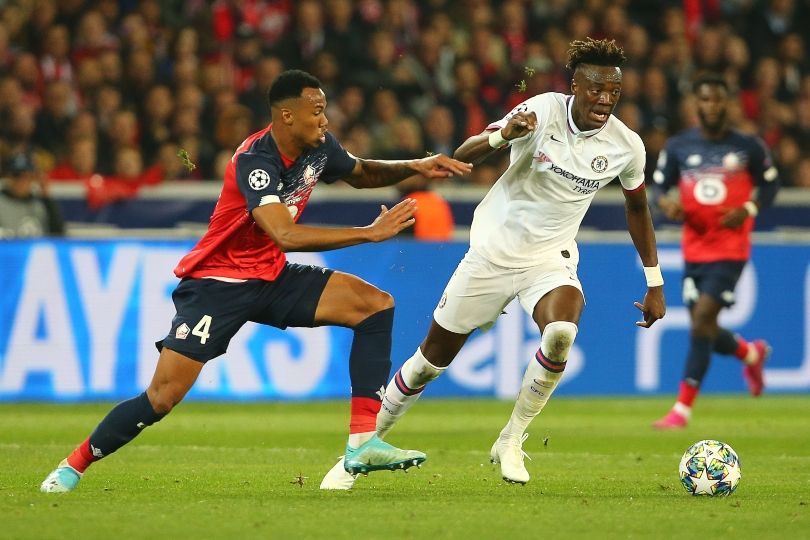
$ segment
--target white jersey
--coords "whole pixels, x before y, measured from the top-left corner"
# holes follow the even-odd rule
[[[615,178],[619,178],[623,188],[630,191],[642,188],[644,184],[645,150],[640,137],[612,114],[602,128],[585,132],[578,130],[571,116],[573,97],[558,93],[544,93],[528,99],[491,127],[501,129],[516,112],[535,112],[538,124],[533,132],[512,142],[509,166],[476,208],[471,230],[471,247],[493,263],[510,268],[523,268],[536,265],[547,254],[568,251],[573,262],[579,261],[575,238],[582,220],[596,192]]]

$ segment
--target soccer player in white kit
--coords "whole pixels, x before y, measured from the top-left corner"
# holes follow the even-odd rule
[[[510,147],[510,164],[474,212],[470,248],[452,276],[436,308],[428,335],[410,359],[397,371],[385,391],[382,408],[377,417],[377,433],[381,438],[419,397],[426,386],[448,367],[474,329],[489,327],[516,296],[541,331],[540,348],[528,364],[511,417],[490,450],[491,461],[500,464],[503,480],[524,484],[531,478],[524,465],[522,446],[529,423],[542,410],[562,376],[584,304],[583,289],[577,276],[578,252],[574,236],[596,192],[618,176],[624,192],[628,230],[644,267],[648,288],[642,303],[634,302],[644,318],[635,324],[646,328],[665,315],[662,275],[658,263],[655,237],[644,186],[645,151],[640,137],[611,114],[621,94],[621,65],[626,57],[614,41],[588,39],[571,43],[567,67],[573,72],[572,95],[546,93],[530,98],[480,134],[467,139],[455,152],[456,159],[475,163],[500,150]],[[325,476],[321,489],[349,489],[355,479],[338,466],[342,461]]]

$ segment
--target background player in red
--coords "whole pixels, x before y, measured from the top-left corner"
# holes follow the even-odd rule
[[[764,340],[749,342],[717,324],[720,310],[735,303],[734,288],[750,256],[753,222],[760,209],[773,201],[779,186],[778,174],[763,143],[755,137],[728,128],[727,112],[730,95],[727,83],[720,76],[706,75],[693,84],[701,127],[688,130],[670,139],[659,158],[653,180],[660,190],[657,196],[658,204],[668,218],[684,222],[682,245],[685,264],[683,295],[691,316],[690,344],[685,371],[676,403],[666,416],[654,423],[656,429],[683,428],[690,418],[692,406],[708,368],[712,352],[734,356],[744,362],[743,374],[752,395],[759,396],[764,388],[763,365],[771,350]],[[677,183],[680,194],[679,200],[666,196],[666,192]]]
[[[327,130],[326,100],[319,81],[305,72],[290,69],[276,78],[268,93],[272,124],[244,140],[227,166],[223,188],[205,235],[174,270],[182,280],[172,294],[177,312],[168,335],[156,344],[161,353],[151,383],[143,394],[114,406],[91,435],[42,482],[42,492],[73,491],[87,467],[132,440],[142,429],[162,419],[188,393],[206,362],[224,353],[231,338],[248,320],[281,328],[332,325],[353,328],[354,336],[349,363],[352,389],[350,432],[344,464],[352,474],[382,469],[407,468],[426,459],[422,452],[397,449],[375,436],[376,417],[389,374],[394,302],[391,296],[355,276],[319,267],[287,263],[286,251],[324,251],[369,242],[384,241],[414,223],[415,201],[406,199],[389,210],[385,206],[375,221],[366,227],[346,228],[313,227],[296,224],[316,183],[343,179],[357,189],[389,186],[415,174],[438,179],[471,171],[471,166],[442,155],[403,161],[379,161],[359,159],[346,152]]]

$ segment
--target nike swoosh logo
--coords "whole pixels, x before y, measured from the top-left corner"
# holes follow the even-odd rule
[[[552,140],[559,143],[562,143],[563,141],[556,139],[553,134],[550,136],[551,140]]]

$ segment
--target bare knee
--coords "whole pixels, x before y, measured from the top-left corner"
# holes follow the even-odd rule
[[[168,414],[183,398],[186,393],[170,384],[165,384],[157,386],[151,385],[147,390],[147,396],[154,411],[158,414]]]
[[[695,310],[692,314],[691,332],[693,335],[710,337],[716,335],[718,331],[718,327],[716,315],[712,312],[701,310]]]
[[[377,313],[395,307],[395,302],[393,296],[388,292],[373,288],[370,292],[364,295],[362,304],[358,309],[358,316],[361,321]]]
[[[442,327],[434,320],[426,337],[420,346],[422,353],[425,357],[432,365],[440,368],[449,366],[457,355],[469,336],[469,334],[458,334],[447,330]]]

